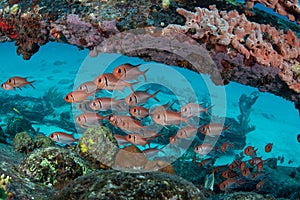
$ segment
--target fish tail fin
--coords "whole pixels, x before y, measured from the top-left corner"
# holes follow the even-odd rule
[[[150,68],[147,68],[147,69],[141,72],[144,78],[145,82],[147,82],[147,78],[146,75],[145,75]]]
[[[156,101],[160,102],[160,100],[155,97],[160,91],[159,89],[158,91],[154,92],[151,96],[151,98],[155,99]]]
[[[215,106],[216,105],[212,105],[204,109],[206,111],[203,111],[209,115],[209,116],[213,116],[212,115],[208,110]]]
[[[28,83],[31,87],[35,89],[35,88],[32,83],[37,82],[35,80],[33,81],[28,82]]]

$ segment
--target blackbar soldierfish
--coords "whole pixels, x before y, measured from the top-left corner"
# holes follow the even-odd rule
[[[135,106],[131,108],[130,109],[130,113],[133,117],[141,119],[146,118],[148,115],[149,117],[149,109],[145,108],[141,106]]]
[[[78,115],[75,119],[76,123],[81,127],[85,129],[89,127],[89,126],[96,125],[101,125],[100,120],[106,119],[106,117],[105,116],[101,116],[97,113],[85,113]]]
[[[7,90],[12,90],[16,89],[12,86],[6,83],[2,83],[2,86],[1,84],[2,89]]]
[[[91,102],[89,105],[91,109],[99,111],[115,110],[116,108],[120,109],[124,108],[121,105],[122,102],[124,102],[124,100],[117,100],[113,98],[101,97],[102,98],[98,98],[92,101]]]
[[[149,100],[148,99],[152,98],[159,102],[160,102],[155,96],[156,94],[160,92],[160,90],[157,91],[152,94],[148,94],[148,89],[145,91],[136,91],[129,95],[125,98],[125,101],[127,105],[132,106],[140,104],[145,103]]]
[[[10,78],[5,82],[5,83],[9,85],[14,88],[19,88],[27,86],[25,85],[29,85],[34,88],[36,88],[31,84],[36,81],[27,81],[27,78],[19,77],[20,76],[15,76]]]
[[[79,85],[77,89],[77,91],[84,91],[88,93],[95,92],[97,90],[97,86],[94,82],[90,81],[86,82],[85,82]]]
[[[203,125],[202,126],[198,128],[199,132],[203,134],[208,136],[212,136],[212,137],[220,135],[222,132],[222,131],[226,130],[231,126],[229,125],[225,126],[224,127],[222,123],[211,123]]]
[[[212,106],[205,108],[202,107],[203,103],[198,103],[200,104],[194,103],[189,103],[184,106],[180,108],[180,112],[181,112],[183,117],[193,117],[198,116],[202,113],[204,112],[208,112],[208,111]]]
[[[129,83],[125,81],[117,79],[114,75],[110,73],[105,73],[107,74],[103,74],[95,78],[93,82],[96,84],[98,89],[113,90],[117,90],[122,91],[125,87],[129,87],[133,92],[134,90],[132,86],[132,85],[136,83]]]
[[[155,112],[152,112],[151,115],[150,115],[153,121],[158,124],[161,125],[165,126],[166,125],[177,125],[181,123],[183,121],[187,123],[188,119],[189,118],[183,118],[181,117],[181,113],[179,112],[172,111],[168,110],[164,110],[160,109],[162,110],[155,110]]]
[[[117,67],[113,70],[113,75],[117,78],[121,80],[137,80],[138,78],[138,76],[142,75],[144,78],[146,82],[147,80],[145,73],[150,69],[147,69],[144,71],[139,70],[137,67],[141,65],[137,65],[135,66],[128,63],[124,64],[123,64]]]
[[[198,130],[199,129],[191,126],[186,126],[188,127],[184,127],[178,130],[176,134],[176,137],[184,139],[188,138],[193,137],[195,136]]]
[[[76,103],[81,102],[85,100],[87,100],[88,95],[89,96],[93,96],[94,94],[94,92],[88,93],[84,91],[73,91],[69,93],[64,97],[64,100],[69,103]]]
[[[201,155],[205,155],[208,154],[212,149],[213,151],[213,146],[210,144],[202,144],[200,145],[199,145],[194,148],[194,152]]]
[[[61,144],[70,144],[75,142],[79,140],[77,139],[75,139],[73,135],[74,134],[70,134],[63,132],[54,132],[50,134],[49,137],[51,140]]]
[[[127,141],[133,144],[139,145],[141,146],[145,146],[147,143],[150,148],[150,144],[144,137],[143,139],[140,135],[136,134],[130,134],[126,136]]]

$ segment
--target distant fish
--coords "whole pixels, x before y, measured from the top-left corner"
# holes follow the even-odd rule
[[[105,73],[95,78],[93,82],[96,84],[98,89],[113,90],[117,90],[122,91],[125,87],[129,87],[133,92],[134,90],[132,86],[132,85],[136,83],[129,83],[125,81],[117,79],[113,74],[109,73]]]
[[[88,93],[84,91],[73,91],[69,93],[64,97],[64,100],[69,103],[76,103],[81,102],[85,100],[87,100],[88,95],[89,96],[93,96],[94,94],[94,92]]]
[[[273,143],[268,143],[265,147],[265,152],[268,153],[272,151]]]
[[[50,134],[49,137],[51,140],[61,144],[70,144],[78,141],[78,139],[75,139],[73,135],[74,134],[70,134],[63,132],[54,132]]]
[[[221,146],[220,148],[223,153],[229,150],[229,149],[234,145],[228,142],[226,140]]]
[[[121,80],[137,80],[138,78],[138,76],[142,75],[144,78],[146,82],[147,80],[145,74],[149,69],[149,68],[143,71],[140,71],[138,68],[141,64],[135,66],[128,63],[124,64],[123,64],[113,69],[113,75],[117,78]]]
[[[20,76],[15,76],[10,78],[5,82],[5,83],[14,88],[19,88],[27,86],[25,85],[29,85],[34,88],[35,88],[32,83],[36,82],[34,81],[27,81],[27,78],[19,77]]]
[[[89,82],[85,82],[79,85],[77,89],[77,91],[84,91],[88,93],[95,92],[97,89],[97,87],[95,83],[91,81],[87,81]]]
[[[245,155],[253,157],[257,155],[256,154],[257,148],[256,150],[253,146],[249,146],[245,148],[244,151]]]
[[[205,176],[204,184],[204,188],[213,191],[214,187],[215,178],[214,177],[214,173],[210,174],[209,174]]]
[[[157,91],[152,94],[150,94],[149,95],[148,90],[144,91],[136,91],[129,95],[125,98],[125,101],[127,105],[132,106],[140,104],[145,103],[151,98],[155,99],[156,101],[160,102],[155,96],[156,94],[160,92],[160,90]]]

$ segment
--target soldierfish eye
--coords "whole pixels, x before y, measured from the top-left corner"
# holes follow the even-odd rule
[[[119,67],[117,72],[120,73],[121,73],[121,69]]]
[[[134,112],[137,112],[137,109],[133,109]]]
[[[102,78],[99,78],[98,81],[99,82],[101,83],[102,82]]]
[[[13,81],[10,79],[7,81],[10,83]]]
[[[130,103],[132,101],[132,97],[130,97],[129,99]]]
[[[52,134],[48,137],[53,138],[55,136]]]
[[[76,119],[79,121],[81,121],[81,118],[79,117]]]
[[[93,104],[93,106],[96,106],[97,105],[94,101]]]
[[[160,119],[160,114],[157,114],[157,119]]]
[[[130,135],[128,135],[128,137],[130,140],[132,136]]]
[[[69,95],[68,95],[64,98],[66,98],[67,101],[69,99]]]

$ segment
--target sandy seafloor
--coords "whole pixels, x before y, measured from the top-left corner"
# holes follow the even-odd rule
[[[12,76],[20,76],[29,77],[28,80],[37,80],[34,84],[36,89],[29,87],[22,90],[8,91],[3,92],[10,94],[19,94],[23,96],[29,96],[40,97],[51,87],[56,86],[66,94],[72,90],[74,83],[76,88],[81,81],[93,80],[93,77],[100,75],[103,70],[110,72],[114,67],[127,62],[134,64],[142,63],[143,61],[137,58],[130,58],[115,54],[102,54],[96,58],[92,58],[88,56],[88,50],[83,50],[79,51],[77,47],[63,44],[49,43],[41,47],[39,52],[37,53],[28,61],[23,60],[21,56],[16,56],[16,50],[13,43],[2,43],[0,46],[0,81],[3,82]],[[292,102],[287,101],[280,97],[267,93],[261,93],[257,101],[252,107],[251,120],[250,124],[255,126],[256,130],[247,135],[247,145],[251,145],[258,148],[257,155],[264,159],[272,157],[284,156],[284,162],[278,165],[296,166],[300,166],[300,158],[299,154],[300,146],[296,138],[300,131],[299,127],[300,121],[299,115]],[[211,103],[215,106],[212,112],[215,115],[231,117],[237,117],[240,111],[238,105],[239,98],[243,94],[249,95],[258,89],[234,83],[230,83],[224,87],[216,87],[212,86],[210,95],[207,94],[207,90],[205,82],[210,85],[209,78],[184,69],[175,70],[170,67],[165,67],[161,64],[150,62],[152,63],[145,63],[139,68],[146,69],[151,66],[151,70],[147,73],[148,83],[162,84],[176,94],[180,102],[185,103],[193,98],[189,90],[197,93],[198,101],[212,97]],[[225,156],[219,157],[215,165],[218,165],[232,161],[234,154],[241,151],[237,151]],[[40,131],[48,135],[52,132],[61,130],[60,128],[37,125],[41,129]],[[165,103],[172,99],[172,95],[162,92],[156,97]],[[272,152],[268,154],[264,152],[264,146],[270,142],[274,143]],[[138,87],[144,83],[142,77],[139,82],[134,88]],[[125,89],[125,94],[121,93],[121,96],[127,95],[130,91]],[[292,164],[288,164],[289,159],[293,161]],[[151,100],[150,104],[158,104]]]

